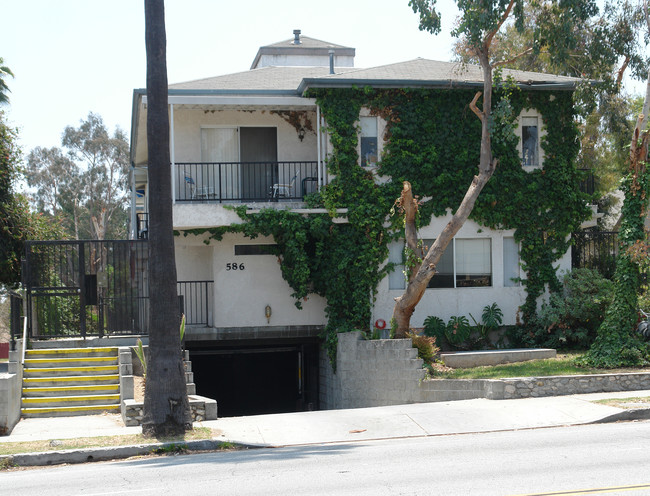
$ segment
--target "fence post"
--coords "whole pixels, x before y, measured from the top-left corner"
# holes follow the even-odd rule
[[[21,298],[17,293],[10,292],[10,319],[11,341],[11,350],[16,352],[16,335],[19,335],[20,331],[21,302]]]

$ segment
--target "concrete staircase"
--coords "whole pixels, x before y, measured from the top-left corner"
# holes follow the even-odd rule
[[[64,348],[27,350],[24,364],[21,414],[22,418],[85,415],[94,414],[106,411],[120,413],[120,383],[118,357],[118,347],[97,347],[95,348]]]

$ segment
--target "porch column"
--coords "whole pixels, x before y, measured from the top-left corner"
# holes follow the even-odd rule
[[[171,181],[172,201],[174,205],[176,202],[176,197],[175,190],[176,190],[174,178],[175,166],[175,154],[174,131],[174,105],[170,103],[170,145],[171,167]]]
[[[318,189],[320,191],[322,184],[321,158],[321,137],[320,114],[320,108],[317,104],[316,108],[317,112],[317,161],[318,183],[317,181]]]

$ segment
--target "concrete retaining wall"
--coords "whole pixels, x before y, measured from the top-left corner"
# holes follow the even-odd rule
[[[413,348],[410,339],[392,340],[388,339],[376,340],[364,340],[361,331],[338,334],[336,373],[334,373],[325,349],[321,352],[320,381],[320,409],[357,408],[419,402],[419,383],[425,378],[425,371],[422,367],[422,360],[417,358],[417,350]]]
[[[22,375],[22,366],[19,361],[19,351],[9,352],[8,373],[0,374],[0,435],[9,435],[14,427],[20,419],[21,411]]]
[[[650,373],[633,373],[494,379],[457,380],[425,379],[425,372],[410,339],[394,340],[364,340],[361,332],[339,333],[337,349],[337,372],[333,372],[325,350],[321,352],[320,375],[320,409],[354,408],[423,402],[450,401],[481,398],[496,400],[602,392],[645,390],[650,389]]]

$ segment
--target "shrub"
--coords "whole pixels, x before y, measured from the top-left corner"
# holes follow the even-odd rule
[[[435,357],[439,354],[440,348],[436,346],[436,341],[434,337],[418,335],[413,332],[407,333],[407,337],[412,339],[413,347],[418,349],[418,357],[422,359],[425,363],[430,364],[434,361]]]
[[[558,348],[588,348],[593,342],[596,337],[597,331],[604,318],[607,309],[613,298],[613,283],[594,270],[582,268],[573,270],[564,275],[562,288],[560,292],[551,294],[548,302],[542,305],[530,337],[535,345]]]

